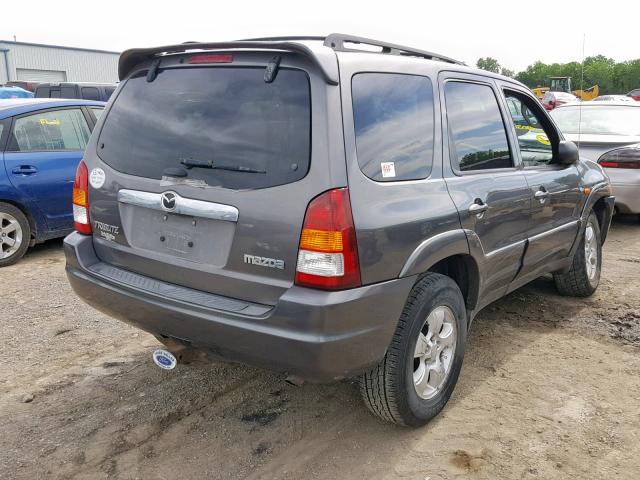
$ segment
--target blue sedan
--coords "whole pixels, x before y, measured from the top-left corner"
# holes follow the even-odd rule
[[[79,100],[39,99],[0,100],[0,267],[12,264],[22,257],[30,245],[53,238],[65,236],[73,229],[72,190],[76,169],[96,122],[105,106],[103,102]]]

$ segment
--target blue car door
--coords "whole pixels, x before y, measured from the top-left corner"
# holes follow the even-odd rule
[[[77,166],[81,159],[90,134],[90,126],[80,106],[45,110],[18,116],[13,121],[11,134],[5,154],[5,167],[10,181],[20,194],[33,202],[46,217],[48,231],[64,230],[73,228],[72,201],[72,188]]]

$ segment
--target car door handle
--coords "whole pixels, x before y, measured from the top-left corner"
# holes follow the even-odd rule
[[[22,175],[29,175],[37,173],[37,168],[33,166],[29,165],[20,165],[22,166],[15,167],[12,171],[12,173]]]
[[[534,197],[541,202],[544,202],[548,196],[549,194],[544,187],[542,187],[537,191],[535,192]]]
[[[471,215],[476,215],[480,216],[481,215],[486,211],[489,209],[488,205],[480,200],[481,199],[477,199],[469,206],[468,211]]]

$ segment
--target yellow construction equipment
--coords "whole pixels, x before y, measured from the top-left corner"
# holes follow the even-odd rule
[[[550,83],[551,87],[542,87],[540,86],[532,89],[533,93],[540,99],[544,98],[545,93],[549,91],[571,93],[584,101],[591,100],[599,96],[599,86],[597,85],[584,90],[571,90],[571,77],[550,77]]]
[[[549,87],[544,87],[538,86],[538,87],[531,89],[538,99],[540,100],[544,97],[545,93],[549,91]]]

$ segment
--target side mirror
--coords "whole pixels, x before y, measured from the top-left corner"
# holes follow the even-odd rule
[[[578,161],[579,157],[579,149],[573,141],[560,141],[558,147],[558,163],[564,165],[570,165]]]

